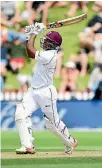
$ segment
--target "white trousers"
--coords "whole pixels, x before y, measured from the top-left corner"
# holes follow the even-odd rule
[[[71,142],[68,130],[66,126],[59,118],[59,116],[57,112],[57,108],[56,104],[57,98],[57,93],[56,89],[52,84],[51,86],[44,88],[39,89],[35,89],[31,87],[29,88],[27,93],[25,94],[23,99],[21,103],[18,105],[17,106],[15,115],[15,119],[20,137],[21,143],[23,145],[27,147],[31,147],[33,146],[32,143],[33,138],[31,129],[32,130],[30,118],[33,112],[39,108],[41,108],[44,118],[46,127],[50,130],[57,136],[59,137],[64,144],[70,147],[71,147],[73,142]]]
[[[21,103],[22,103],[24,108],[26,109],[25,113],[26,113],[25,115],[26,117],[31,116],[33,112],[37,110],[39,108],[41,108],[42,112],[53,122],[57,122],[59,120],[59,116],[58,115],[56,106],[57,94],[56,88],[52,85],[51,86],[44,88],[38,89],[34,89],[31,87],[29,88],[27,93],[25,95]]]

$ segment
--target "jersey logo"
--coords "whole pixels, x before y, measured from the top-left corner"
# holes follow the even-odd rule
[[[50,107],[50,105],[46,105],[45,107]]]

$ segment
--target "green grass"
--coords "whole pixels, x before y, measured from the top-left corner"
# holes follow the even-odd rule
[[[72,157],[65,158],[61,157],[63,158],[43,158],[45,159],[39,158],[41,159],[37,158],[30,159],[32,158],[18,159],[2,159],[2,168],[18,168],[19,166],[22,168],[63,168],[61,167],[65,168],[69,167],[70,168],[77,168],[81,167],[86,168],[88,167],[93,168],[101,168],[102,166],[102,157],[85,157],[79,158],[81,157],[71,158]],[[79,144],[76,150],[77,151],[102,151],[102,133],[100,132],[71,132],[72,135],[78,139]],[[63,146],[61,142],[50,132],[49,131],[46,131],[42,132],[34,132],[33,135],[35,138],[36,149],[38,152],[43,151],[49,152],[52,151],[63,151]],[[14,152],[14,150],[20,146],[19,137],[17,132],[7,131],[2,131],[1,134],[1,151],[4,152],[10,152],[8,151]]]
[[[102,150],[102,137],[100,132],[72,132],[72,135],[76,137],[78,139],[80,146],[79,144],[76,150],[80,151],[81,150]],[[53,152],[54,148],[56,150],[63,150],[63,146],[62,144],[51,132],[47,131],[45,132],[37,132],[33,133],[33,135],[35,138],[35,142],[37,149],[37,150],[41,151],[45,150],[46,151],[52,150]],[[9,151],[14,149],[18,147],[19,147],[19,137],[17,132],[7,131],[3,131],[5,132],[1,132],[1,141],[2,147],[0,148],[4,151]],[[11,142],[13,143],[10,143]]]
[[[57,166],[57,168],[61,167],[60,168],[64,167],[62,168],[66,168],[70,166],[72,167],[70,168],[78,168],[80,166],[84,166],[82,167],[87,168],[87,166],[89,166],[93,168],[97,168],[95,167],[102,168],[99,166],[102,166],[102,161],[101,157],[97,158],[97,157],[92,158],[88,157],[90,158],[83,158],[85,159],[79,158],[63,158],[57,159],[59,158],[51,159],[16,159],[12,160],[8,159],[2,161],[2,164],[5,165],[6,168],[10,168],[8,167],[11,166],[11,168],[21,165],[19,166],[22,167],[22,168],[26,166],[26,167],[30,166],[30,168],[37,167],[46,168],[44,167],[49,168],[53,168],[51,167],[56,168]]]
[[[86,26],[88,22],[93,16],[96,13],[91,10],[92,3],[91,1],[88,5],[89,10],[88,10],[87,14],[88,16],[87,20],[85,20],[82,22],[72,25],[60,28],[54,30],[59,31],[63,38],[63,42],[62,47],[64,50],[64,54],[63,63],[69,60],[71,54],[75,53],[79,50],[80,46],[79,44],[78,33],[82,31],[83,31]],[[64,19],[64,15],[68,9],[68,7],[64,7],[66,8],[53,8],[49,9],[49,17],[48,22],[51,22],[59,20]],[[7,72],[7,79],[5,85],[5,89],[15,89],[19,88],[19,85],[16,76],[9,72]],[[26,63],[25,67],[19,72],[21,73],[28,74],[32,74],[32,68],[34,64],[34,61],[30,62],[32,63]],[[79,78],[78,82],[79,84],[79,88],[82,89],[86,88],[88,79],[88,76],[87,76],[83,78]],[[60,79],[54,79],[54,83],[57,88],[58,88],[60,83]],[[39,35],[36,40],[36,48],[39,49],[39,40],[42,35]],[[81,10],[77,10],[79,11],[75,14],[77,15],[82,13],[82,11]],[[44,34],[48,32],[49,31],[45,31]]]

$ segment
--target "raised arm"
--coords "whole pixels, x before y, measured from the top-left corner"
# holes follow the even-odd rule
[[[35,45],[34,47],[35,43],[36,35],[34,34],[32,34],[29,40],[26,41],[26,48],[27,54],[29,58],[33,58],[34,59],[35,58],[36,50]]]
[[[35,47],[35,42],[36,36],[42,32],[46,27],[42,24],[44,23],[35,23],[35,25],[32,25],[26,26],[25,30],[26,40],[26,46],[27,54],[29,58],[33,58],[34,60],[36,52],[37,51]]]

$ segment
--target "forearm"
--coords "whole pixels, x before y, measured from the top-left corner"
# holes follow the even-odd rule
[[[35,58],[36,50],[35,45],[34,47],[36,36],[37,35],[32,34],[29,40],[30,41],[26,41],[26,47],[27,53],[29,58]]]

